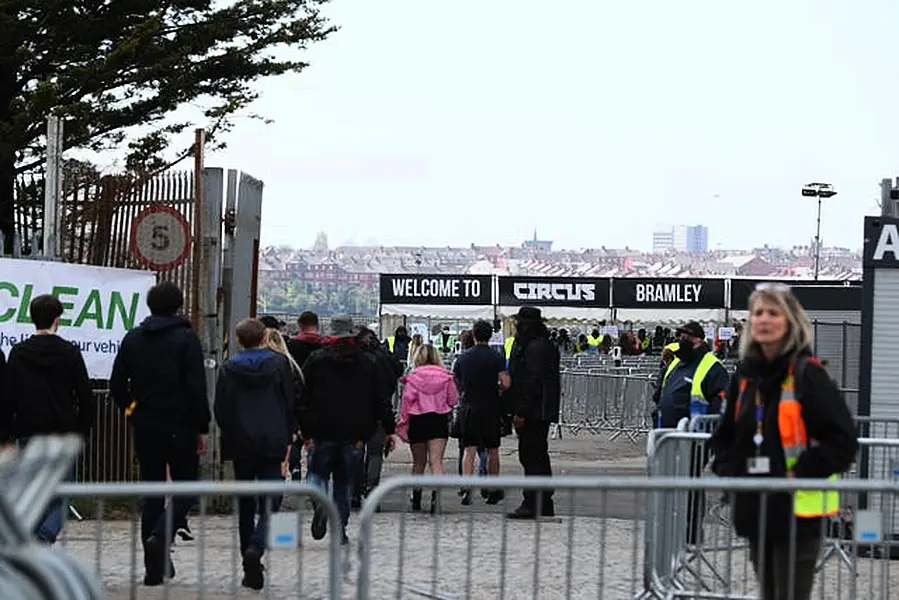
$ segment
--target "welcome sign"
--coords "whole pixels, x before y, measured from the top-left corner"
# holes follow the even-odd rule
[[[156,274],[149,272],[30,260],[0,259],[0,347],[7,356],[12,346],[30,337],[35,331],[29,315],[29,305],[34,297],[48,293],[57,296],[63,304],[64,309],[58,334],[78,347],[83,354],[89,375],[92,379],[108,379],[111,373],[112,365],[122,339],[127,331],[138,325],[149,313],[145,301],[145,294],[156,282]]]
[[[614,307],[631,309],[646,308],[660,309],[669,308],[675,309],[688,308],[716,309],[725,307],[725,281],[720,279],[663,278],[623,278],[612,280],[612,299]]]
[[[381,304],[453,305],[492,305],[492,278],[488,275],[455,275],[381,274],[379,294]]]

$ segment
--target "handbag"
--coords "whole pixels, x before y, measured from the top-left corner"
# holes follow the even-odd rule
[[[452,439],[462,439],[465,427],[464,428],[463,421],[468,418],[469,406],[461,397],[460,400],[454,407],[450,415],[450,423],[449,434]]]

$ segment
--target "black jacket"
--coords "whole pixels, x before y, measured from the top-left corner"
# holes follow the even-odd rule
[[[215,393],[214,414],[221,431],[222,453],[225,460],[264,458],[279,459],[283,460],[294,429],[296,395],[294,374],[287,358],[270,349],[250,349],[242,352],[225,362],[219,371]]]
[[[667,366],[661,371],[657,391],[652,397],[660,414],[660,426],[666,428],[675,428],[682,418],[691,418],[690,407],[693,376],[702,359],[710,352],[708,345],[704,343],[699,345],[688,359],[679,361],[665,381]],[[728,385],[729,377],[727,370],[720,362],[712,366],[702,381],[701,388],[708,405],[707,414],[720,414],[722,400]]]
[[[748,477],[747,461],[757,453],[753,439],[756,429],[754,394],[759,389],[764,407],[763,441],[760,454],[769,458],[771,470],[769,477],[786,477],[785,458],[778,425],[778,410],[782,382],[791,363],[787,357],[769,363],[742,362],[730,383],[724,412],[720,426],[711,439],[710,446],[715,457],[711,468],[717,475],[727,477]],[[806,426],[808,439],[817,440],[817,445],[808,447],[799,458],[795,471],[796,478],[825,478],[845,471],[855,459],[858,446],[856,429],[849,410],[838,388],[820,363],[813,359],[796,368],[795,396],[802,406],[802,416]],[[732,518],[737,534],[753,540],[759,536],[760,494],[735,494]],[[791,532],[792,500],[789,494],[769,494],[766,507],[767,523],[766,537],[771,540],[782,539]],[[797,534],[817,535],[821,526],[818,519],[797,519]],[[742,399],[740,413],[734,415],[741,379],[748,380],[748,387]]]
[[[516,335],[509,361],[509,373],[511,380],[511,387],[508,394],[513,414],[525,418],[553,422],[557,422],[559,418],[561,393],[560,360],[559,350],[550,341],[545,327],[539,326],[536,331]]]
[[[403,375],[402,365],[395,360],[392,356],[388,354],[380,344],[375,343],[362,346],[363,351],[369,354],[374,360],[378,370],[379,384],[378,388],[382,398],[385,398],[392,403],[393,396],[396,392],[399,378]]]
[[[124,337],[114,362],[110,383],[110,390],[114,401],[124,411],[135,401],[131,419],[135,426],[146,426],[161,432],[176,432],[208,434],[211,417],[207,395],[207,386],[202,347],[189,322],[181,317],[151,316]]]
[[[348,338],[333,343],[313,353],[303,366],[306,388],[300,412],[300,427],[304,439],[347,442],[366,441],[372,437],[380,423],[388,434],[395,433],[395,417],[389,397],[384,395],[384,385],[375,354],[365,351],[354,339]]]
[[[42,335],[35,335],[12,347],[6,366],[3,370],[3,388],[0,392],[0,439],[6,441],[12,438],[26,438],[34,435],[60,433],[78,433],[87,436],[96,418],[96,405],[85,364],[80,350],[69,342],[55,335]]]
[[[315,333],[300,333],[300,334],[286,341],[287,348],[294,360],[301,368],[311,354],[329,343],[329,338]]]

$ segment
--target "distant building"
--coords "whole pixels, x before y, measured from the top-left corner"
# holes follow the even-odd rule
[[[708,228],[703,225],[688,226],[680,225],[673,228],[669,231],[658,231],[653,234],[653,246],[654,252],[663,252],[669,249],[684,253],[708,253]]]
[[[667,231],[658,231],[653,233],[652,249],[653,253],[661,254],[674,249],[674,234],[672,229]]]
[[[527,240],[523,242],[522,247],[523,249],[538,252],[547,253],[552,252],[552,241],[539,240],[535,228],[532,240]]]

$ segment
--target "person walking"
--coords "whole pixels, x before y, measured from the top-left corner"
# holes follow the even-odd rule
[[[124,336],[115,359],[110,379],[110,392],[113,400],[125,413],[131,422],[134,447],[142,480],[148,482],[165,482],[168,465],[172,481],[197,481],[199,477],[199,456],[205,452],[211,419],[202,346],[190,323],[178,314],[183,305],[183,293],[174,283],[162,282],[149,290],[145,299],[152,315]],[[164,576],[173,577],[175,572],[169,553],[173,539],[173,529],[167,526],[165,499],[161,497],[144,498],[141,519],[141,538],[144,548],[145,586],[162,585]],[[180,496],[173,499],[171,523],[182,524],[196,499]]]
[[[16,439],[21,445],[26,445],[29,438],[40,435],[76,433],[88,438],[96,417],[96,405],[82,353],[76,346],[59,336],[58,332],[64,308],[57,296],[39,295],[32,300],[29,306],[29,314],[36,331],[34,335],[12,347],[7,364],[2,369],[0,393],[0,442],[5,443]],[[68,507],[57,497],[50,504],[34,532],[37,539],[48,544],[55,543],[63,527]]]
[[[509,362],[509,372],[511,383],[509,394],[513,417],[513,425],[518,435],[518,448],[519,460],[526,476],[552,476],[548,444],[550,424],[558,421],[561,395],[560,352],[551,342],[540,309],[528,305],[520,308],[515,318],[515,338]],[[541,490],[539,499],[535,490],[524,490],[522,504],[507,516],[512,519],[531,519],[554,516],[553,489]]]
[[[330,342],[327,337],[320,334],[319,326],[320,328],[319,318],[316,313],[309,311],[304,311],[298,318],[299,333],[292,338],[286,341],[287,348],[297,365],[301,367],[312,353]]]
[[[443,463],[449,432],[449,417],[453,408],[458,402],[458,392],[451,373],[444,368],[442,358],[432,344],[425,344],[416,353],[412,372],[402,379],[404,386],[399,421],[396,428],[399,437],[410,444],[413,462],[412,475],[422,475],[428,465],[433,476],[444,474]],[[421,511],[422,490],[417,488],[412,491],[411,502],[412,511]],[[431,495],[430,512],[435,514],[439,509],[439,490],[434,490]]]
[[[340,515],[341,525],[340,538],[342,544],[348,544],[347,529],[356,471],[361,463],[365,441],[372,437],[380,424],[386,432],[385,451],[391,451],[394,446],[395,418],[391,404],[382,392],[383,382],[375,356],[363,350],[356,338],[358,331],[348,314],[331,317],[328,331],[331,342],[313,353],[302,367],[305,377],[306,389],[302,399],[303,408],[300,412],[300,428],[308,447],[307,459],[308,481],[326,490],[332,475],[334,480],[332,493]],[[322,506],[315,506],[311,530],[314,539],[321,540],[327,534],[327,516]]]
[[[266,326],[265,338],[263,343],[264,347],[280,354],[288,360],[292,376],[294,391],[294,400],[292,406],[294,413],[294,424],[298,423],[298,418],[296,414],[305,385],[302,370],[289,351],[285,339],[280,331]],[[301,479],[301,466],[299,460],[292,460],[292,456],[299,453],[293,453],[294,446],[302,446],[302,440],[297,439],[296,433],[298,429],[293,426],[293,432],[285,454],[282,469],[282,478]]]
[[[361,467],[357,470],[352,501],[352,508],[361,508],[362,499],[370,493],[380,482],[385,454],[385,445],[387,434],[383,426],[379,424],[375,432],[365,443],[363,461]],[[399,378],[403,374],[397,371],[398,363],[390,358],[373,331],[365,327],[361,327],[357,335],[356,340],[366,354],[374,361],[377,368],[379,379],[379,392],[383,397],[385,402],[393,407]]]
[[[740,362],[736,375],[731,379],[720,425],[709,442],[714,456],[711,469],[719,476],[835,480],[853,464],[859,446],[856,428],[843,396],[818,359],[813,356],[812,327],[803,308],[787,285],[764,283],[756,287],[749,299],[750,319],[741,339]],[[749,540],[751,561],[760,585],[762,600],[792,599],[807,600],[811,597],[825,525],[822,521],[839,513],[840,500],[837,492],[802,491],[794,493],[737,493],[731,499],[731,520],[738,536]]]
[[[459,377],[456,368],[462,355],[468,350],[475,347],[475,339],[472,330],[466,330],[461,332],[459,337],[461,352],[459,356],[454,359],[451,370],[454,374],[458,388],[459,386]],[[458,460],[457,471],[459,475],[464,475],[463,462],[465,451],[464,441],[461,431],[451,431],[451,435],[457,436],[458,442]],[[486,448],[482,446],[478,446],[477,450],[478,462],[478,474],[484,477],[487,473],[487,452]],[[465,489],[459,490],[459,495],[464,497],[466,493]],[[487,499],[487,494],[486,490],[482,490],[483,497]],[[461,410],[461,406],[457,405],[455,409],[457,411]]]
[[[493,327],[489,322],[481,320],[473,324],[472,333],[474,346],[461,354],[453,368],[456,382],[461,391],[461,400],[458,412],[460,446],[463,450],[462,475],[473,475],[475,458],[482,450],[486,452],[486,474],[497,477],[500,468],[499,455],[502,433],[502,419],[509,412],[504,409],[499,390],[510,388],[510,383],[503,356],[488,346],[493,333]],[[486,488],[481,492],[488,504],[498,504],[504,497],[504,491]],[[463,490],[462,505],[471,505],[471,490]]]
[[[219,372],[216,387],[214,413],[221,432],[223,458],[233,460],[235,481],[279,481],[282,476],[282,463],[291,441],[296,409],[295,375],[289,359],[284,355],[265,346],[269,330],[257,319],[243,319],[235,328],[237,339],[243,351],[225,362]],[[264,577],[261,559],[265,550],[269,514],[279,510],[281,497],[248,497],[239,498],[238,533],[244,573],[242,586],[258,591],[264,587]]]

